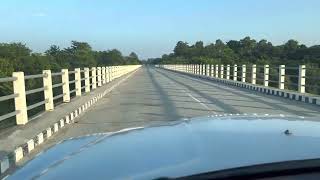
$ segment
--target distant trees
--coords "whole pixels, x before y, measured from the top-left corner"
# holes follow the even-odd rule
[[[273,83],[278,79],[278,70],[277,66],[282,64],[288,67],[298,67],[298,65],[303,64],[307,65],[306,84],[306,90],[311,93],[320,94],[320,82],[317,80],[320,75],[320,45],[316,45],[309,47],[305,45],[301,44],[297,41],[292,39],[281,45],[276,46],[264,39],[258,41],[249,37],[238,40],[231,40],[225,43],[219,39],[205,46],[201,40],[190,46],[187,42],[179,41],[176,45],[171,54],[165,54],[160,58],[149,59],[146,63],[159,64],[183,64],[187,63],[192,64],[231,64],[229,65],[238,64],[238,65],[245,64],[249,65],[254,64],[261,65],[268,64],[272,67],[270,70],[270,80],[275,81],[270,83],[271,86],[277,86],[277,83]],[[298,73],[297,69],[288,68],[286,71],[286,88],[293,89],[297,89],[298,78],[297,77]],[[260,66],[257,71],[261,71],[257,75],[260,76],[263,70]]]
[[[133,52],[128,56],[123,56],[121,52],[116,49],[104,51],[94,51],[88,43],[84,42],[72,41],[71,46],[63,49],[55,45],[50,46],[43,54],[37,53],[33,53],[25,44],[19,43],[0,43],[0,77],[8,77],[12,76],[12,72],[19,71],[23,71],[26,75],[31,74],[40,74],[45,69],[50,69],[54,72],[59,72],[63,68],[67,68],[72,69],[76,68],[113,65],[136,64],[140,64],[140,61],[137,55]],[[13,100],[9,100],[0,102],[0,115],[13,111],[14,107]],[[8,82],[4,83],[0,83],[0,96],[12,94],[13,93],[12,82]],[[26,80],[26,89],[34,89],[42,86],[42,79],[36,79]],[[34,94],[28,95],[28,102],[30,105],[43,99],[43,93],[38,93]],[[0,130],[2,125],[11,122],[9,118],[6,122],[2,121],[0,123]],[[61,78],[55,77],[52,79],[57,83],[61,82]],[[39,112],[39,109],[35,109],[30,112],[32,114]],[[61,93],[59,88],[54,89],[54,93]],[[70,84],[70,88],[74,88],[74,85]]]
[[[133,64],[139,64],[140,61],[137,55],[133,52],[127,57],[123,56],[120,51],[115,49],[106,51],[94,51],[88,43],[84,42],[72,41],[71,46],[63,49],[55,45],[50,46],[49,49],[44,52],[44,54],[34,53],[24,44],[20,43],[0,43],[0,77],[11,76],[13,71],[23,71],[27,74],[32,74],[41,73],[43,69],[59,70],[63,68],[90,67],[100,65],[110,65]]]
[[[279,64],[293,65],[302,64],[312,64],[318,66],[320,62],[320,46],[318,45],[308,47],[295,40],[290,40],[282,45],[276,46],[264,39],[257,41],[249,37],[238,40],[231,40],[225,43],[219,39],[214,43],[204,45],[201,40],[190,46],[187,42],[179,41],[173,50],[173,53],[167,55],[163,55],[161,59],[150,59],[148,63],[167,63],[171,64],[176,63],[209,63],[232,64],[267,64],[265,63],[278,65]]]

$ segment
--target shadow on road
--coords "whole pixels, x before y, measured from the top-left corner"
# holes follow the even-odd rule
[[[176,108],[172,101],[169,97],[168,93],[165,91],[164,90],[161,86],[157,81],[154,76],[154,74],[150,72],[150,68],[147,68],[147,73],[151,81],[154,88],[158,91],[157,94],[162,98],[160,98],[162,103],[161,103],[164,110],[164,114],[167,118],[168,119],[173,119],[177,120],[182,117],[177,113],[177,112]]]

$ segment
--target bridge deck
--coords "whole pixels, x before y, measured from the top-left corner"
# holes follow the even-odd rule
[[[250,114],[254,113],[280,115],[278,114],[312,117],[316,120],[320,118],[319,107],[314,105],[268,95],[248,90],[215,83],[205,80],[160,69],[142,67],[132,76],[121,84],[97,103],[87,112],[77,119],[76,123],[63,129],[53,138],[46,142],[41,149],[44,149],[66,138],[75,137],[93,133],[112,131],[130,127],[143,126],[160,122],[176,120],[182,118],[228,113],[246,113]],[[39,151],[37,149],[31,156]]]

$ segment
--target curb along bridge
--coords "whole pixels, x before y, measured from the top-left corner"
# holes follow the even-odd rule
[[[12,77],[0,78],[0,83],[11,83],[13,93],[0,97],[0,102],[11,101],[14,107],[13,111],[0,115],[0,123],[9,122],[13,125],[0,129],[0,177],[3,177],[16,167],[21,165],[40,152],[65,139],[97,133],[115,131],[126,128],[139,127],[169,121],[200,116],[213,116],[246,114],[285,115],[307,117],[316,120],[320,118],[320,97],[314,83],[305,83],[309,81],[318,82],[317,77],[308,76],[309,69],[302,65],[295,67],[288,67],[281,65],[277,67],[249,65],[209,65],[189,64],[187,65],[165,65],[147,66],[135,65],[98,67],[69,70],[64,68],[59,72],[53,72],[45,69],[42,74],[34,75],[24,75],[24,72],[14,72]],[[43,83],[42,87],[34,89],[27,89],[26,82],[33,79],[38,79]],[[35,93],[42,93],[43,101],[30,104],[28,96]],[[43,112],[31,113],[34,109],[42,107]],[[54,83],[56,79],[60,79],[58,83]]]

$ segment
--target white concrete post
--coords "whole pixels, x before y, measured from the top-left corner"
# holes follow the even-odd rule
[[[279,89],[284,89],[285,81],[285,65],[280,65],[279,68]]]
[[[230,77],[230,65],[228,63],[226,71],[226,79],[228,79],[229,81]]]
[[[108,66],[106,66],[105,69],[105,79],[106,83],[110,82],[108,81],[109,75],[108,70]]]
[[[69,81],[69,76],[68,69],[62,69],[62,80],[63,86],[62,84],[63,96],[63,102],[70,102],[70,96]]]
[[[205,64],[202,64],[202,75],[205,76],[206,67]]]
[[[90,92],[90,72],[89,68],[84,68],[85,83],[85,90],[86,94],[88,92]]]
[[[91,77],[92,75],[92,89],[96,89],[96,67],[92,67],[91,73],[92,73]]]
[[[238,71],[237,73],[238,69],[237,64],[235,64],[233,70],[233,80],[236,81],[237,81]]]
[[[222,78],[223,80],[224,76],[224,66],[223,63],[220,67],[220,78]]]
[[[213,64],[209,65],[211,66],[211,77],[214,77],[214,65]]]
[[[17,79],[13,81],[13,88],[14,94],[18,94],[18,96],[14,98],[15,105],[15,109],[18,113],[16,116],[16,124],[19,125],[23,125],[27,123],[28,121],[27,109],[26,100],[25,85],[24,72],[13,72],[12,77],[13,77]]]
[[[305,93],[305,82],[306,70],[306,66],[304,65],[299,65],[299,74],[298,85],[298,89],[299,93]]]
[[[114,77],[114,66],[111,66],[110,69],[110,81],[112,81]]]
[[[105,84],[106,82],[106,74],[105,71],[106,73],[105,67],[102,67],[102,84]]]
[[[264,65],[264,86],[268,86],[269,82],[269,65]]]
[[[98,81],[98,87],[102,86],[101,81],[101,67],[97,67],[97,71]]]
[[[43,80],[44,92],[45,106],[45,110],[48,111],[52,111],[54,108],[53,98],[52,81],[51,70],[43,70]]]
[[[219,65],[217,63],[215,66],[215,77],[218,78],[219,76]]]
[[[252,66],[251,82],[252,84],[256,84],[256,66],[254,63]]]
[[[242,77],[241,80],[242,78],[242,82],[246,82],[246,65],[242,65]]]
[[[204,64],[202,64],[202,75],[205,76],[206,74],[205,75],[206,71],[206,65]]]
[[[81,73],[80,68],[75,68],[75,82],[76,96],[81,96]]]
[[[206,64],[206,76],[210,76],[210,65],[208,64]]]
[[[111,75],[111,69],[108,65],[107,67],[107,82],[108,84],[111,80],[110,81]]]

